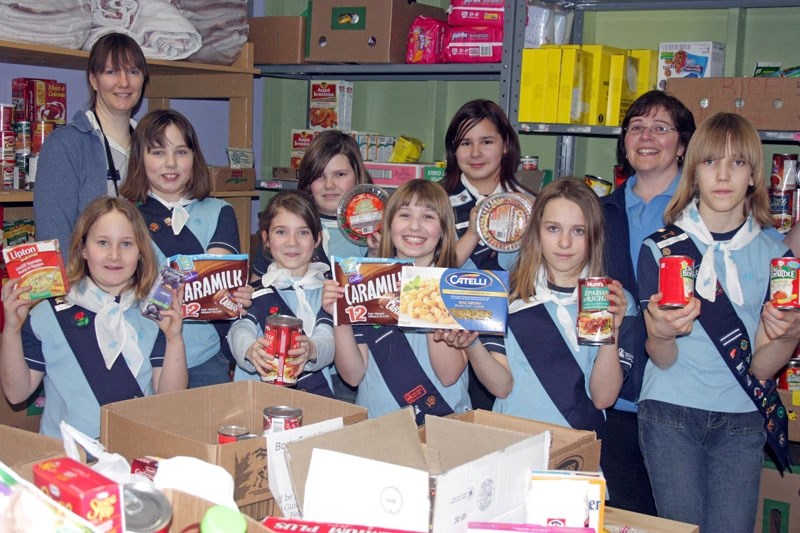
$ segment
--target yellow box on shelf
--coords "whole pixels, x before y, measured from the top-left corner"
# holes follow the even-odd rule
[[[561,45],[561,72],[559,85],[558,100],[557,123],[568,124],[586,124],[588,119],[589,97],[588,80],[592,65],[592,55],[580,49],[580,45]]]
[[[638,59],[638,78],[636,96],[637,98],[646,92],[657,88],[658,74],[658,64],[659,54],[657,50],[645,49],[632,49],[628,51],[629,55]]]
[[[529,48],[522,51],[522,60],[520,76],[520,96],[518,116],[519,122],[544,122],[544,115],[545,95],[547,75],[547,64],[548,50],[540,48]]]
[[[590,125],[605,125],[608,97],[611,59],[614,54],[625,54],[627,50],[600,44],[583,44],[580,49],[592,55],[591,66],[587,83],[587,89],[589,93],[588,119],[586,123]]]
[[[625,54],[614,54],[611,59],[609,89],[609,94],[606,117],[606,126],[619,126],[633,101],[635,100],[638,83],[638,59]]]

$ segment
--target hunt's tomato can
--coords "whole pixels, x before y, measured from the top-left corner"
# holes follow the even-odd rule
[[[659,261],[659,291],[663,296],[658,306],[662,309],[682,308],[687,305],[694,291],[695,274],[694,269],[694,261],[691,257],[683,255],[662,256]]]
[[[613,316],[608,310],[609,305],[608,296],[611,279],[606,277],[592,277],[579,279],[578,284],[578,306],[577,329],[578,345],[598,345],[613,344],[615,340],[613,333]]]
[[[280,405],[268,407],[263,410],[263,428],[264,434],[279,432],[297,428],[302,426],[303,413],[301,409],[289,406]]]
[[[287,363],[288,351],[297,346],[297,337],[302,334],[302,320],[293,316],[283,315],[273,315],[267,318],[265,329],[265,336],[268,344],[267,351],[275,357],[274,369],[262,380],[276,385],[287,386],[294,386],[297,381],[298,368]]]
[[[770,283],[769,287],[770,295],[770,301],[775,308],[786,310],[793,310],[800,309],[800,296],[798,273],[798,267],[800,267],[800,259],[791,257],[773,258],[770,263]]]

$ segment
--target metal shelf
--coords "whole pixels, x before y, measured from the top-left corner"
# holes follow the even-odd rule
[[[518,125],[520,133],[541,134],[557,134],[587,136],[603,136],[607,137],[620,135],[621,127],[595,126],[575,124],[570,125],[564,124],[524,123],[523,123]]]
[[[501,79],[502,72],[510,69],[510,65],[501,63],[481,64],[476,64],[314,64],[292,65],[256,65],[262,76],[277,78],[308,80],[334,77],[351,81],[424,81],[433,80],[472,81],[481,80],[496,81]]]
[[[546,3],[580,11],[596,11],[635,10],[639,11],[650,10],[701,9],[755,8],[784,7],[800,7],[800,1],[796,0],[646,0],[577,0],[573,1],[563,0],[542,0]]]

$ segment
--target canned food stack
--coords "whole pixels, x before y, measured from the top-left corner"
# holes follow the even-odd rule
[[[773,154],[769,187],[770,209],[774,226],[780,233],[788,233],[800,217],[800,203],[797,198],[798,162],[798,154]]]

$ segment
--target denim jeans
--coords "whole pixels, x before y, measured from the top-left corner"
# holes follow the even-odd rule
[[[723,413],[690,408],[653,400],[640,401],[638,418],[640,445],[651,481],[657,510],[660,517],[699,525],[702,532],[749,533],[754,530],[764,446],[766,438],[763,417],[758,411],[746,413]]]
[[[223,353],[220,352],[203,363],[194,367],[188,369],[189,377],[189,381],[188,388],[194,388],[231,382],[230,371],[230,363]]]

